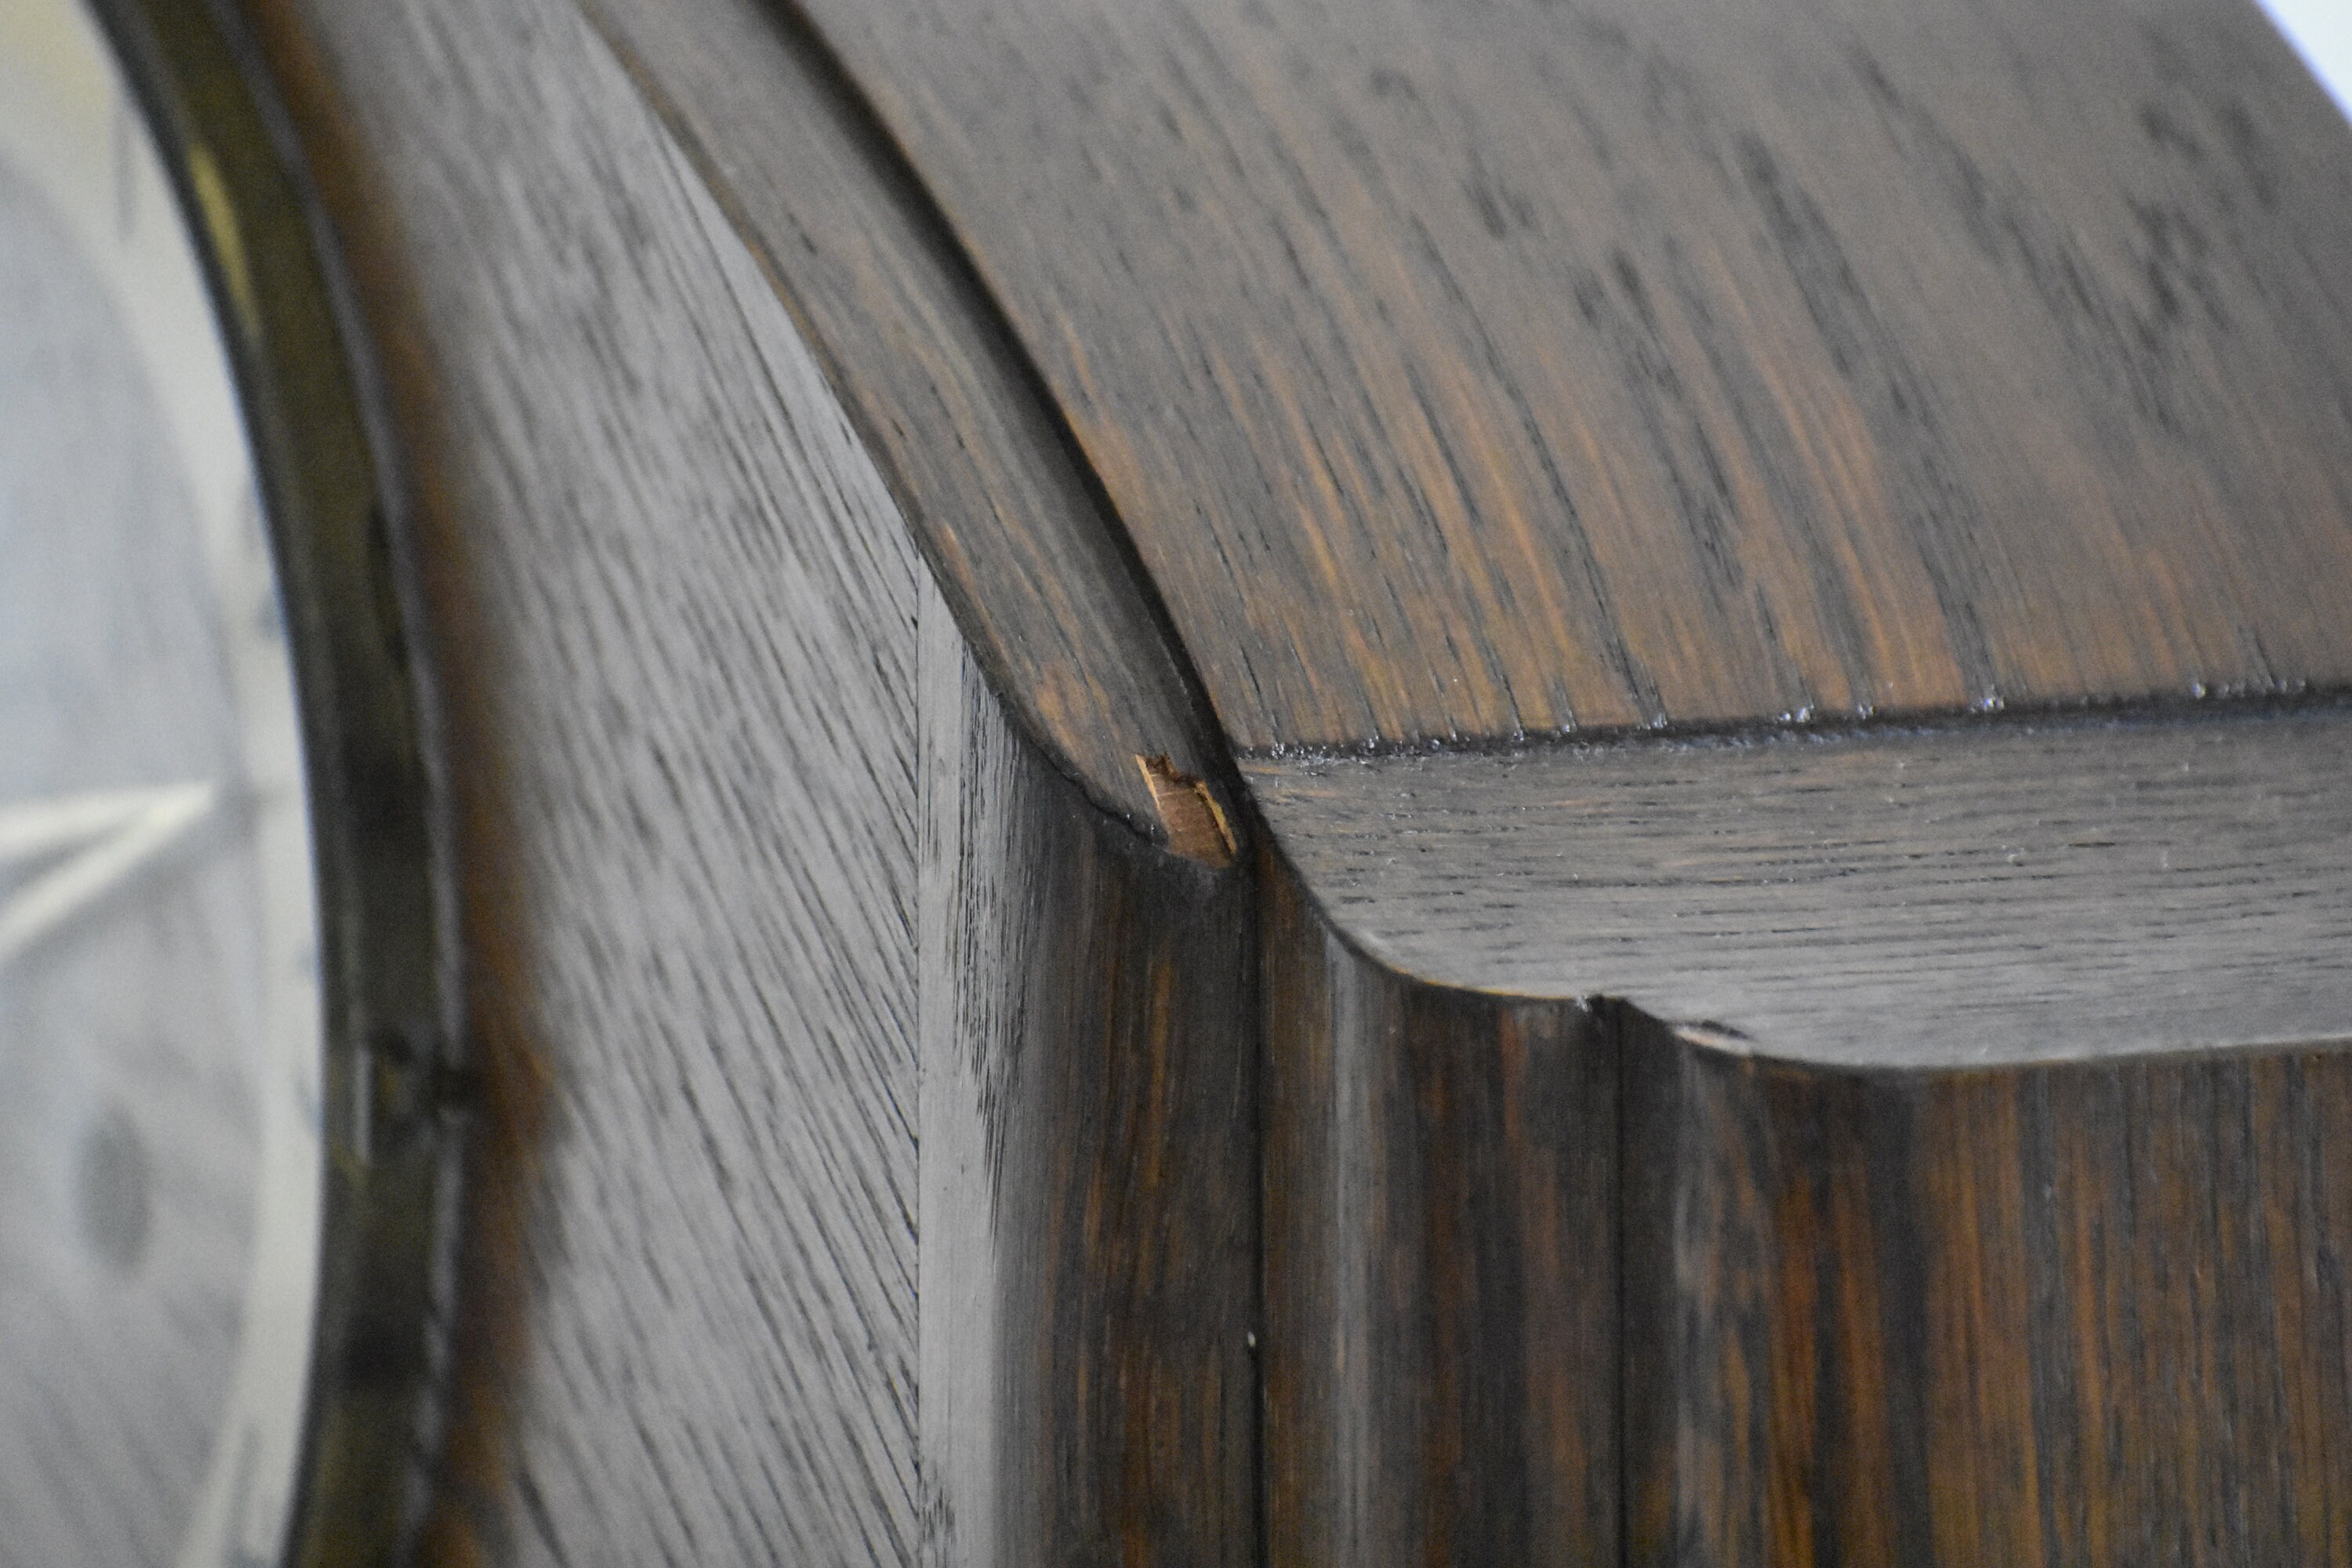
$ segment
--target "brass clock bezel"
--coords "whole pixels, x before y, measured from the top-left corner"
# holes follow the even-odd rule
[[[201,260],[245,420],[283,603],[308,777],[320,943],[323,1164],[317,1303],[306,1407],[281,1563],[309,1568],[399,1563],[411,1554],[431,1501],[458,1210],[464,1063],[452,887],[436,807],[432,684],[419,655],[414,578],[373,379],[327,231],[264,71],[237,22],[205,0],[89,0],[162,154]]]

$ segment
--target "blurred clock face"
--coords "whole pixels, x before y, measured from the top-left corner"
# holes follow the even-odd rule
[[[0,1564],[219,1564],[276,1562],[285,1531],[309,1375],[320,1223],[318,928],[294,685],[246,434],[196,249],[147,126],[83,0],[0,0]]]

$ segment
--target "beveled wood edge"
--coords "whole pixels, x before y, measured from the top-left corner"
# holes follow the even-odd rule
[[[1619,998],[1717,1049],[1824,1066],[1952,1068],[2174,1050],[2280,1047],[2352,1035],[2352,704],[2324,700],[2299,704],[2005,716],[1958,725],[1653,736],[1608,744],[1363,756],[1244,756],[1239,763],[1270,836],[1337,931],[1380,965],[1429,985],[1538,999]]]

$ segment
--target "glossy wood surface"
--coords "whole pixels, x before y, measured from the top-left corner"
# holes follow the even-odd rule
[[[1965,9],[1836,0],[1330,5],[1319,0],[1031,0],[982,8],[928,0],[812,0],[808,7],[947,216],[1076,433],[1239,748],[1464,740],[1600,728],[2339,687],[2352,672],[2341,616],[2352,569],[2352,130],[2248,0],[2005,0]]]
[[[1483,1562],[1712,1565],[2341,1563],[2352,1560],[2352,1173],[2335,1131],[2352,1110],[2352,1052],[2339,1042],[2257,1052],[2153,1054],[1985,1070],[1848,1069],[1750,1056],[1673,1029],[1619,1002],[1529,1001],[1415,984],[1352,952],[1278,868],[1265,928],[1267,1004],[1265,1378],[1269,1563],[1291,1565]]]
[[[1150,819],[1107,810],[983,675],[984,647],[930,580],[907,515],[722,190],[610,39],[566,0],[530,6],[274,7],[263,16],[355,256],[419,465],[439,644],[450,673],[477,1023],[486,1054],[454,1415],[429,1558],[447,1562],[1236,1563],[1255,1552],[1255,1051],[1250,877],[1155,846],[1151,783],[1129,752],[1118,760]]]

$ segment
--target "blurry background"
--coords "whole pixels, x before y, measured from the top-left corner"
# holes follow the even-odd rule
[[[2294,42],[2340,105],[2352,113],[2352,0],[2262,0],[2262,4],[2284,33]]]

